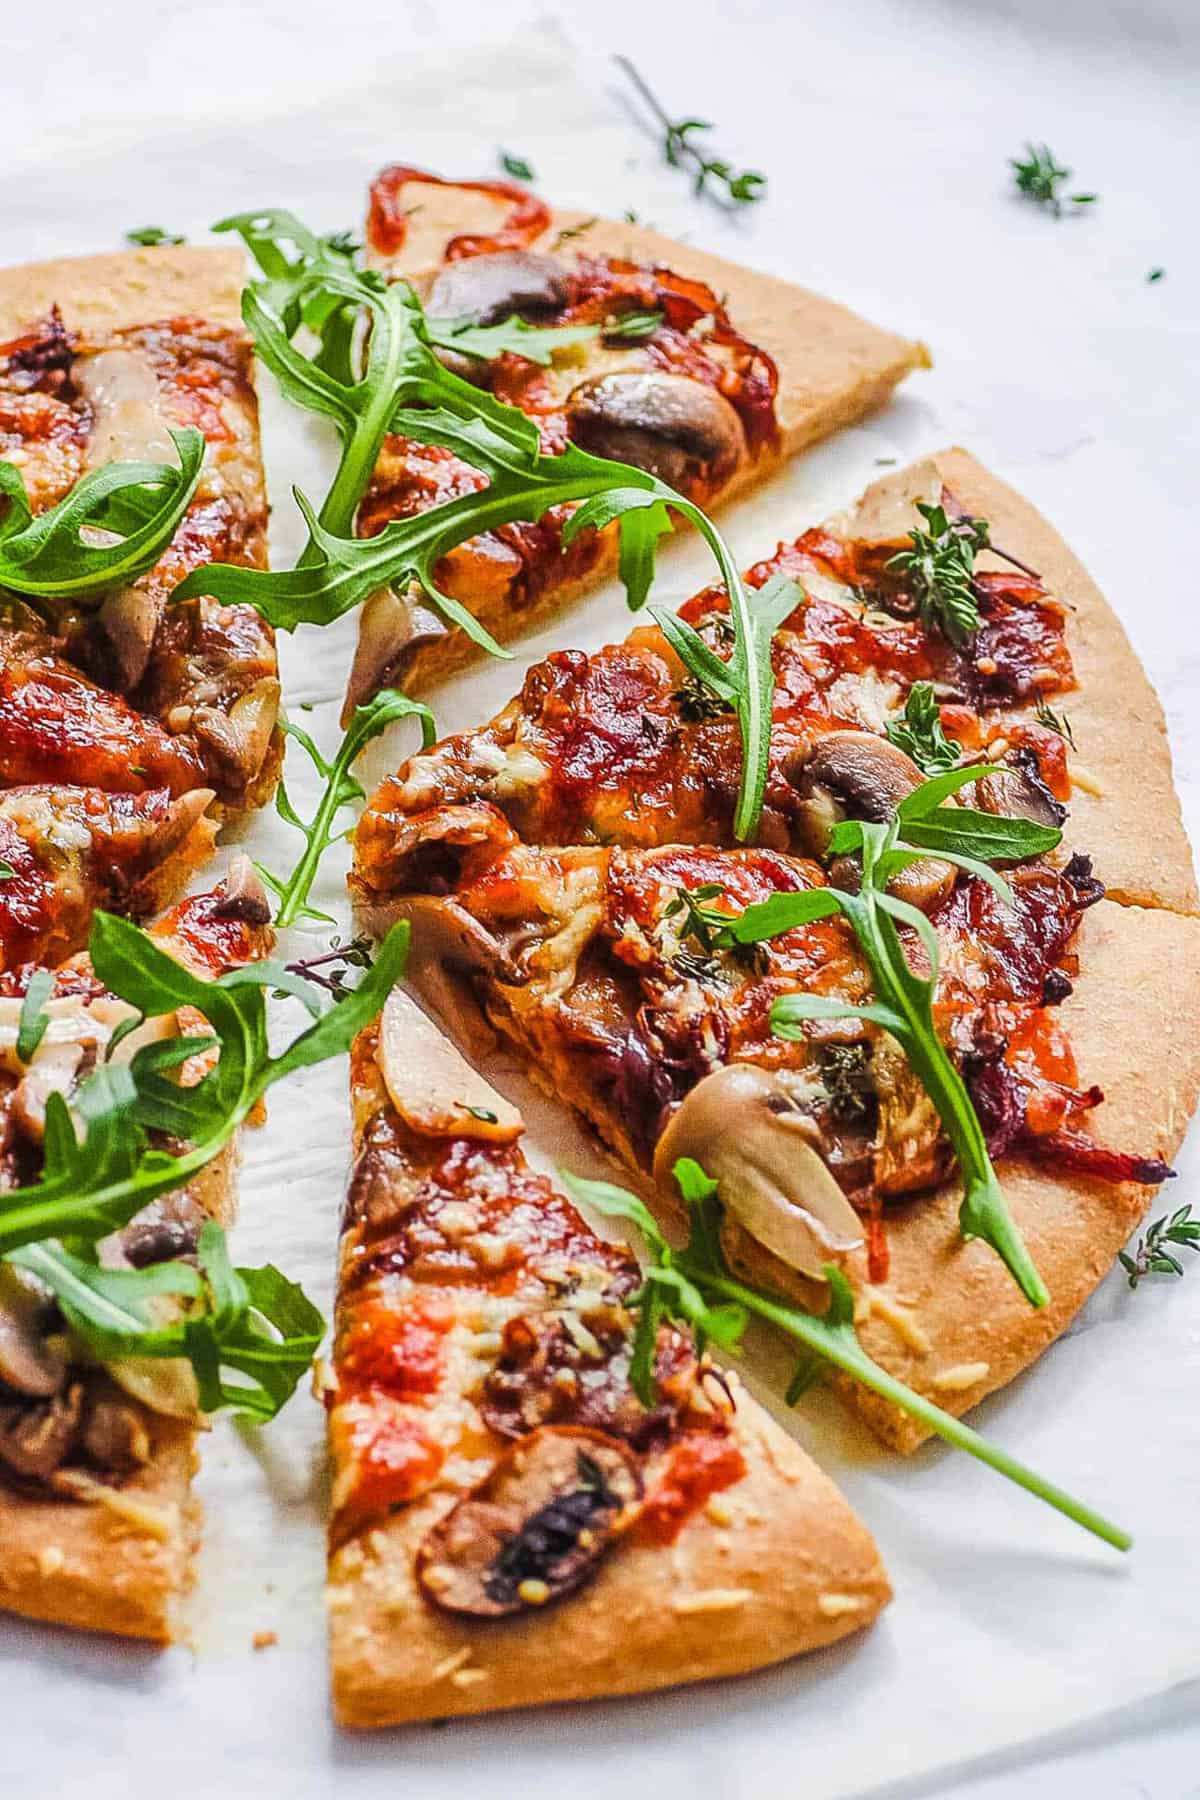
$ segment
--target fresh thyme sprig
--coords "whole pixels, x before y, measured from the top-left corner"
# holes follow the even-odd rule
[[[669,166],[686,169],[691,173],[694,193],[698,196],[710,191],[723,204],[735,207],[754,203],[765,197],[767,178],[758,171],[737,171],[727,161],[714,157],[694,141],[695,134],[712,131],[712,122],[693,117],[672,120],[631,60],[622,54],[613,58],[627,75],[654,116],[662,132],[661,147],[665,159]]]
[[[315,957],[289,962],[286,966],[289,971],[323,988],[339,1000],[353,989],[347,978],[349,966],[367,970],[373,965],[373,940],[363,934],[343,943],[335,936],[328,951]],[[276,990],[277,997],[284,997],[282,990]]]
[[[918,680],[910,688],[902,715],[886,723],[885,733],[890,742],[906,753],[928,777],[945,771],[956,766],[962,751],[961,743],[946,736],[941,724],[940,713],[932,683]]]
[[[1041,1308],[1050,1297],[1010,1214],[967,1089],[937,1034],[932,1013],[939,966],[939,942],[927,915],[887,890],[890,880],[929,851],[986,881],[1009,903],[1012,891],[988,863],[1022,860],[1054,848],[1062,834],[1055,829],[941,804],[953,791],[990,770],[987,766],[950,771],[925,783],[902,802],[896,819],[886,825],[848,820],[836,826],[830,844],[831,854],[862,856],[861,887],[856,894],[832,886],[776,895],[749,907],[727,927],[730,941],[753,944],[819,918],[840,914],[852,927],[873,980],[874,1000],[857,1006],[830,996],[797,993],[777,999],[770,1014],[773,1031],[786,1038],[804,1040],[812,1019],[851,1018],[880,1025],[898,1042],[933,1103],[955,1153],[964,1187],[959,1217],[963,1236],[983,1238],[1001,1257],[1031,1305]],[[914,971],[896,926],[898,922],[916,934],[928,963],[928,975]]]
[[[1127,1276],[1130,1289],[1136,1290],[1142,1280],[1151,1273],[1180,1278],[1185,1274],[1185,1266],[1172,1251],[1180,1248],[1200,1253],[1200,1217],[1193,1217],[1190,1202],[1170,1215],[1165,1215],[1154,1221],[1140,1238],[1133,1253],[1119,1252],[1119,1261]]]
[[[974,557],[989,545],[988,521],[966,517],[950,519],[943,504],[933,505],[917,501],[916,506],[929,528],[914,527],[910,533],[911,549],[896,553],[887,565],[909,576],[920,618],[927,628],[938,630],[956,646],[962,647],[978,629],[980,620],[974,585]]]
[[[733,826],[740,841],[749,841],[757,830],[767,773],[774,678],[770,653],[771,635],[801,597],[795,585],[777,580],[748,592],[724,540],[699,506],[644,470],[592,456],[571,442],[558,454],[543,455],[536,423],[453,373],[432,353],[433,327],[410,287],[317,264],[305,277],[285,273],[263,285],[284,308],[273,314],[262,291],[247,289],[243,309],[262,355],[294,402],[332,418],[343,438],[343,457],[319,516],[301,494],[295,495],[309,529],[309,542],[295,570],[268,572],[215,563],[196,569],[175,591],[176,599],[198,594],[254,605],[275,627],[290,630],[303,622],[328,623],[381,587],[419,584],[433,607],[491,655],[508,655],[466,609],[436,585],[436,566],[450,550],[478,535],[518,520],[536,521],[553,507],[574,505],[561,530],[565,547],[584,529],[601,530],[619,520],[619,571],[631,608],[644,604],[653,578],[657,546],[678,513],[694,526],[711,549],[728,593],[735,643],[726,664],[682,621],[655,616],[688,667],[738,714],[744,765]],[[385,432],[450,449],[488,477],[486,487],[389,524],[376,536],[362,541],[345,535]],[[350,388],[292,345],[287,320],[303,318],[311,287],[330,306],[339,299],[366,308],[372,317],[366,373]],[[270,275],[275,255],[259,242],[259,260]],[[254,225],[289,215],[257,215]]]
[[[422,748],[431,748],[437,734],[430,708],[394,690],[384,689],[368,703],[357,707],[334,759],[326,760],[308,733],[285,719],[282,729],[305,750],[325,785],[313,819],[306,823],[297,815],[281,779],[276,794],[276,809],[281,819],[304,834],[305,849],[287,879],[281,879],[258,863],[255,868],[279,901],[275,923],[278,929],[289,927],[302,917],[333,924],[330,916],[306,905],[323,854],[342,833],[336,826],[336,816],[343,807],[366,797],[363,788],[349,771],[366,746],[398,719],[415,715],[421,721]]]
[[[1052,731],[1066,741],[1072,749],[1078,749],[1069,719],[1065,713],[1055,712],[1048,703],[1044,695],[1038,694],[1035,712],[1035,718],[1039,724]]]
[[[676,889],[673,897],[663,909],[663,918],[670,920],[679,919],[679,936],[692,936],[707,954],[717,948],[720,935],[728,926],[734,915],[722,908],[711,906],[706,903],[724,894],[724,884],[714,882],[702,884],[693,889],[682,887]]]
[[[1099,195],[1085,192],[1063,196],[1059,191],[1072,174],[1071,169],[1059,164],[1047,145],[1026,143],[1024,157],[1010,159],[1016,187],[1020,193],[1031,201],[1048,209],[1057,217],[1062,215],[1065,201],[1077,208],[1095,204]]]
[[[129,584],[157,562],[186,513],[200,478],[207,443],[199,430],[189,427],[171,434],[180,458],[179,466],[146,461],[113,461],[88,472],[59,503],[34,517],[19,470],[11,462],[0,460],[0,499],[6,502],[0,521],[0,585],[35,602],[51,599],[87,600],[116,586]],[[103,533],[107,542],[85,540],[84,531]]]
[[[630,1302],[638,1314],[629,1377],[645,1405],[655,1403],[654,1362],[659,1323],[664,1319],[678,1319],[692,1329],[701,1348],[708,1339],[735,1354],[749,1316],[756,1315],[801,1346],[803,1358],[789,1398],[812,1379],[814,1357],[831,1364],[957,1448],[976,1458],[1120,1551],[1128,1550],[1132,1541],[1125,1531],[1041,1476],[881,1368],[861,1346],[854,1325],[854,1297],[848,1282],[836,1265],[825,1268],[831,1298],[826,1313],[820,1317],[731,1275],[721,1247],[722,1209],[717,1185],[692,1159],[680,1159],[673,1172],[688,1210],[690,1233],[685,1248],[673,1251],[641,1199],[615,1184],[562,1175],[573,1196],[605,1216],[633,1223],[643,1237],[651,1259],[640,1292]]]

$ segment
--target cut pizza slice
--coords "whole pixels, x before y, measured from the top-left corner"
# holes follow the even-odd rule
[[[832,1642],[870,1623],[890,1594],[873,1541],[828,1480],[740,1386],[667,1323],[647,1350],[656,1379],[656,1404],[642,1404],[631,1376],[638,1267],[628,1251],[597,1236],[563,1194],[524,1159],[520,1114],[473,1071],[400,989],[354,1047],[352,1069],[356,1154],[342,1240],[335,1354],[327,1395],[335,1470],[329,1584],[334,1701],[340,1723],[366,1727],[523,1705],[638,1692],[757,1668]]]
[[[439,332],[439,353],[454,369],[536,421],[545,453],[560,451],[568,443],[648,471],[709,509],[762,480],[779,462],[868,413],[913,369],[929,364],[925,347],[878,329],[818,295],[665,238],[644,226],[556,211],[509,182],[451,183],[412,168],[394,166],[383,171],[372,186],[367,249],[373,267],[413,282]],[[439,565],[439,585],[503,643],[600,581],[618,563],[615,532],[585,531],[563,544],[570,507],[558,506],[534,523],[504,525],[453,550]],[[451,672],[478,653],[468,636],[446,626],[415,598],[382,591],[364,609],[348,706],[391,683],[412,691]],[[361,536],[485,485],[485,477],[444,447],[389,437],[357,518]],[[520,323],[560,329],[565,340],[540,362],[521,354]],[[471,355],[455,348],[454,334],[472,331]],[[499,326],[494,355],[482,356],[489,329]]]
[[[29,1270],[0,1259],[0,1607],[52,1623],[165,1642],[175,1637],[199,1528],[199,1505],[190,1497],[199,1415],[195,1377],[188,1362],[114,1357],[104,1363],[73,1339],[45,1286]],[[73,1098],[90,1071],[107,1058],[120,1065],[170,1031],[194,1037],[207,1031],[200,1015],[144,1021],[131,1036],[137,1011],[104,988],[84,954],[60,965],[41,1010],[43,1034],[31,1048],[20,1040],[24,1003],[38,970],[12,966],[0,978],[0,1101],[4,1122],[0,1189],[28,1182],[41,1161],[50,1094]],[[151,931],[157,944],[205,980],[268,954],[273,938],[246,864],[214,891],[182,900]],[[98,1248],[107,1270],[150,1270],[195,1253],[201,1228],[210,1219],[226,1225],[233,1215],[235,1150],[231,1145],[185,1188],[158,1197]],[[203,1073],[204,1057],[196,1055],[193,1080]]]
[[[657,625],[593,655],[559,652],[529,672],[521,693],[492,723],[418,754],[375,794],[358,827],[354,886],[365,923],[413,919],[415,977],[467,1035],[490,1023],[518,1043],[536,1075],[577,1108],[645,1179],[676,1118],[718,1102],[730,1064],[786,1074],[802,1114],[830,1118],[837,1131],[810,1144],[839,1227],[832,1235],[858,1285],[865,1341],[882,1364],[955,1412],[1024,1368],[1066,1324],[1112,1263],[1179,1142],[1195,1103],[1200,1061],[1186,1027],[1199,956],[1194,883],[1157,701],[1115,619],[1073,557],[1033,510],[958,451],[881,482],[854,513],[808,532],[749,573],[754,586],[778,575],[797,582],[795,610],[774,637],[775,695],[770,767],[757,851],[734,850],[732,820],[741,772],[738,729],[722,698],[690,673]],[[933,1013],[1050,1302],[1032,1308],[989,1245],[963,1238],[946,1123],[889,1031],[826,1017],[786,1044],[769,1027],[770,1006],[785,990],[844,1008],[881,1000],[843,919],[813,921],[792,947],[723,944],[721,914],[781,892],[860,879],[854,859],[830,855],[837,821],[886,822],[932,771],[981,769],[958,797],[980,815],[1064,837],[1044,858],[1008,857],[1017,906],[1002,905],[984,878],[929,859],[907,873],[903,898],[934,926],[942,967]],[[975,618],[953,637],[914,564],[948,545]],[[717,657],[729,655],[726,595],[714,588],[683,611]],[[767,1282],[804,1294],[821,1267],[762,1255],[755,1256]],[[878,1401],[861,1399],[887,1437],[907,1449],[921,1434]],[[983,519],[998,550],[962,561],[966,530],[979,538]],[[856,1127],[848,1136],[829,1107],[850,1108]],[[1069,706],[1076,749],[1062,733]]]
[[[172,590],[190,570],[211,560],[266,566],[266,509],[250,348],[240,317],[241,256],[235,251],[176,247],[60,261],[0,272],[0,470],[5,475],[0,588],[5,673],[0,702],[0,784],[46,782],[134,795],[162,786],[175,796],[210,789],[214,817],[234,818],[268,799],[278,778],[283,743],[277,724],[279,689],[273,633],[254,609],[197,598],[169,604]],[[126,568],[119,547],[138,544],[161,512],[168,525]],[[145,470],[145,483],[106,486],[120,466]],[[107,553],[113,559],[111,580],[95,563]],[[175,512],[166,505],[172,482],[180,498]]]

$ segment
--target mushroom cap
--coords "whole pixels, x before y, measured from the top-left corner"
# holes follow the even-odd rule
[[[631,463],[676,484],[701,471],[724,475],[733,469],[745,451],[745,436],[737,412],[716,388],[686,376],[657,369],[629,369],[592,377],[573,389],[566,404],[571,438],[592,453]]]
[[[16,1393],[32,1398],[48,1399],[61,1389],[66,1375],[67,1355],[60,1339],[48,1339],[45,1329],[48,1313],[46,1298],[40,1288],[10,1264],[0,1263],[0,1384]]]
[[[519,1111],[488,1084],[402,989],[395,988],[385,1002],[380,1019],[377,1060],[391,1100],[409,1129],[428,1136],[466,1136],[494,1142],[513,1142],[525,1129]]]
[[[435,278],[426,303],[426,312],[433,318],[469,318],[485,326],[514,314],[551,312],[563,306],[568,298],[567,270],[552,256],[527,250],[508,250],[459,259],[442,267]]]
[[[826,1263],[839,1262],[863,1241],[860,1220],[820,1154],[816,1124],[796,1106],[780,1078],[754,1065],[733,1062],[705,1076],[680,1104],[659,1141],[654,1158],[654,1179],[666,1187],[678,1159],[692,1157],[720,1187],[720,1198],[728,1214],[785,1263],[814,1280],[823,1281]]]

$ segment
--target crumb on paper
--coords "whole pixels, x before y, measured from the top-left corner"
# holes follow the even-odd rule
[[[252,1642],[252,1648],[257,1652],[278,1645],[278,1633],[274,1630],[260,1630],[253,1635]]]

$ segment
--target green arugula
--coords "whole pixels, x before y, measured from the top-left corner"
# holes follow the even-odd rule
[[[963,751],[960,743],[946,736],[942,728],[939,709],[931,682],[917,680],[908,691],[903,712],[899,717],[888,722],[885,733],[889,741],[908,755],[926,775],[935,775],[954,767]]]
[[[333,840],[345,834],[334,827],[338,810],[366,796],[360,783],[350,773],[351,766],[369,743],[400,718],[416,715],[421,721],[423,749],[431,748],[437,734],[430,708],[394,690],[383,689],[369,704],[358,706],[332,762],[323,756],[308,733],[284,719],[283,730],[305,750],[325,784],[316,812],[309,823],[300,819],[291,803],[284,782],[280,780],[275,801],[278,816],[305,835],[306,847],[289,876],[282,881],[259,863],[255,868],[280,901],[275,922],[278,929],[292,926],[301,917],[332,923],[331,917],[306,905],[321,858]]]
[[[1170,1215],[1165,1215],[1154,1221],[1140,1238],[1132,1254],[1125,1251],[1119,1252],[1119,1261],[1128,1278],[1129,1287],[1135,1291],[1143,1278],[1151,1274],[1160,1274],[1180,1278],[1185,1274],[1184,1265],[1172,1251],[1181,1248],[1200,1253],[1200,1218],[1192,1217],[1192,1209],[1189,1202]]]
[[[860,1345],[854,1326],[854,1297],[847,1279],[834,1264],[825,1269],[831,1299],[824,1315],[817,1316],[784,1299],[764,1292],[731,1275],[720,1245],[722,1211],[717,1186],[692,1159],[680,1159],[673,1171],[688,1210],[690,1233],[685,1248],[673,1251],[641,1199],[613,1184],[561,1174],[572,1195],[605,1216],[635,1224],[651,1256],[640,1292],[629,1302],[638,1312],[629,1378],[647,1406],[655,1402],[654,1364],[659,1322],[678,1319],[693,1329],[701,1350],[708,1339],[735,1353],[750,1315],[759,1317],[801,1346],[804,1355],[788,1393],[791,1403],[811,1383],[818,1361],[832,1364],[957,1448],[967,1452],[1117,1549],[1129,1550],[1130,1535],[883,1370]]]
[[[186,240],[184,236],[170,232],[163,228],[155,226],[150,226],[125,232],[126,241],[131,244],[144,247],[173,246],[184,244]]]
[[[220,1052],[214,1066],[194,1086],[182,1087],[169,1078],[169,1071],[204,1047],[204,1039],[177,1037],[144,1045],[128,1064],[104,1062],[81,1084],[72,1104],[84,1134],[81,1138],[63,1095],[51,1093],[46,1108],[43,1169],[37,1182],[0,1192],[0,1255],[47,1238],[68,1238],[74,1251],[120,1228],[156,1196],[184,1186],[229,1143],[240,1125],[271,1086],[285,1076],[345,1051],[356,1033],[374,1017],[403,968],[407,952],[407,927],[395,927],[360,986],[321,1016],[276,1056],[269,1053],[264,988],[284,987],[317,1011],[314,990],[275,962],[264,961],[235,968],[213,982],[199,980],[130,922],[99,911],[94,920],[88,946],[98,979],[146,1018],[161,1017],[192,1006],[206,1018]],[[178,1156],[153,1146],[145,1134],[153,1129],[187,1142]]]
[[[0,499],[8,501],[0,521],[0,585],[32,600],[88,598],[113,587],[130,583],[156,563],[183,518],[199,481],[207,444],[201,432],[190,427],[171,434],[180,458],[179,467],[147,461],[113,462],[88,472],[59,503],[34,517],[20,473],[11,462],[0,460]],[[99,544],[84,540],[83,530],[104,532],[110,540]]]
[[[1060,194],[1061,186],[1071,178],[1072,169],[1058,164],[1048,146],[1026,143],[1024,157],[1010,159],[1016,187],[1023,196],[1049,210],[1057,217],[1063,214],[1065,197]],[[1072,206],[1078,208],[1094,204],[1098,199],[1096,193],[1074,193],[1067,198]]]
[[[729,663],[723,663],[684,622],[655,615],[685,664],[737,712],[745,757],[734,830],[746,842],[757,828],[767,773],[774,678],[770,653],[771,635],[799,600],[800,589],[777,578],[758,591],[747,591],[727,546],[701,508],[646,471],[592,456],[571,442],[560,454],[543,455],[536,423],[443,367],[431,348],[431,327],[415,294],[401,281],[384,288],[377,278],[323,269],[273,278],[277,297],[287,290],[284,312],[272,312],[264,287],[247,289],[242,308],[261,355],[293,402],[331,418],[343,440],[338,472],[318,515],[300,492],[295,494],[310,534],[306,549],[293,571],[269,572],[212,563],[193,571],[175,591],[176,599],[199,594],[253,605],[280,630],[330,622],[383,586],[420,585],[434,609],[492,656],[508,655],[470,613],[435,584],[436,565],[451,549],[481,534],[518,520],[537,521],[552,507],[576,505],[562,528],[567,547],[581,531],[620,523],[619,573],[632,609],[646,602],[660,538],[672,531],[671,512],[688,519],[710,546],[728,592],[735,639]],[[386,432],[450,449],[488,478],[486,487],[387,525],[377,536],[360,540],[347,533]],[[368,309],[371,319],[366,372],[351,388],[296,350],[288,334],[287,317],[302,315],[310,287],[328,300],[337,295]]]
[[[644,310],[638,309],[610,317],[603,327],[603,336],[608,341],[642,342],[655,334],[664,323],[665,315],[661,310]]]
[[[44,1006],[55,988],[55,976],[52,970],[39,968],[31,976],[24,996],[19,1017],[16,1054],[19,1061],[27,1065],[32,1061],[48,1027],[49,1019]]]
[[[694,193],[699,196],[711,190],[726,203],[735,206],[751,204],[765,197],[767,178],[757,171],[736,171],[727,161],[712,157],[693,141],[695,133],[713,130],[711,121],[692,117],[673,122],[630,58],[618,54],[614,59],[627,75],[654,116],[662,132],[662,149],[665,160],[672,167],[688,169],[691,173]]]
[[[178,1259],[138,1270],[108,1269],[53,1242],[32,1243],[11,1253],[9,1260],[33,1275],[53,1293],[74,1338],[99,1361],[134,1358],[186,1359],[196,1375],[199,1408],[207,1414],[226,1406],[260,1421],[270,1420],[287,1401],[308,1369],[324,1334],[324,1319],[299,1288],[273,1267],[233,1268],[220,1225],[210,1221],[201,1230],[195,1265]],[[176,1299],[178,1315],[165,1324],[156,1307],[164,1295]],[[248,1378],[235,1382],[223,1378],[223,1368]]]
[[[778,894],[749,907],[726,927],[727,942],[753,944],[817,919],[839,914],[851,924],[874,983],[875,999],[859,1007],[830,996],[792,993],[776,1001],[770,1014],[773,1031],[787,1039],[805,1040],[811,1019],[855,1018],[880,1025],[897,1040],[935,1107],[958,1160],[964,1191],[959,1217],[963,1237],[981,1237],[1001,1257],[1031,1305],[1041,1308],[1050,1297],[1010,1214],[966,1086],[937,1034],[932,1014],[939,964],[938,939],[926,914],[887,891],[890,880],[928,851],[983,879],[1008,903],[1013,898],[1007,883],[988,865],[991,860],[1017,861],[1053,849],[1062,835],[1055,829],[941,804],[954,790],[992,770],[987,766],[948,772],[923,784],[902,802],[897,818],[887,825],[847,820],[835,827],[829,853],[862,856],[861,889],[856,894],[830,887]],[[897,922],[912,929],[924,949],[929,975],[914,971],[897,929]]]
[[[887,566],[904,572],[909,577],[920,618],[927,628],[939,630],[954,646],[962,647],[978,629],[980,619],[974,585],[974,557],[989,545],[989,526],[986,520],[970,518],[951,520],[942,504],[932,505],[917,501],[916,509],[924,517],[928,530],[916,527],[910,532],[911,549],[893,555]]]

